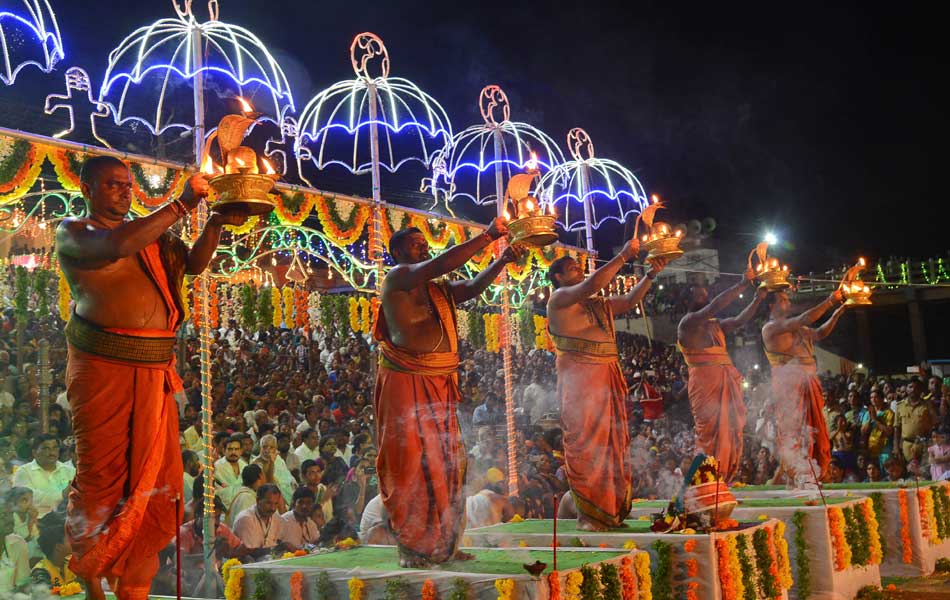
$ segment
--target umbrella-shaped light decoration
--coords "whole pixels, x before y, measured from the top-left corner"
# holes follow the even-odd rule
[[[551,137],[532,125],[510,120],[510,104],[504,91],[498,85],[489,85],[482,89],[479,96],[479,106],[483,123],[470,126],[456,135],[451,146],[434,162],[438,166],[429,185],[433,194],[444,193],[448,202],[464,199],[479,205],[495,203],[499,197],[503,198],[505,181],[526,169],[534,153],[537,167],[543,174],[564,162],[564,155]],[[503,211],[503,207],[498,209],[499,216]]]
[[[630,216],[638,213],[649,204],[649,200],[640,182],[633,173],[615,161],[595,157],[593,143],[587,132],[580,128],[574,128],[567,135],[567,146],[572,159],[557,166],[544,176],[539,184],[544,198],[555,206],[559,224],[567,231],[585,231],[589,261],[594,261],[593,231],[610,219],[624,223]]]
[[[428,184],[437,198],[440,190],[446,195],[447,203],[460,199],[465,199],[479,205],[494,203],[498,217],[506,216],[505,181],[517,177],[527,185],[519,197],[526,197],[535,176],[551,169],[564,161],[563,154],[554,141],[542,131],[530,125],[510,120],[510,104],[504,91],[498,85],[488,85],[479,93],[479,107],[483,122],[469,127],[457,134],[451,144],[436,161],[437,168]],[[510,492],[516,495],[518,488],[511,351],[510,301],[507,285],[507,270],[503,270],[501,282],[501,345],[505,377],[506,423],[508,442],[508,483]],[[527,171],[533,175],[525,177],[523,171]],[[502,252],[504,242],[496,249]]]
[[[6,85],[13,85],[20,70],[28,66],[35,66],[48,74],[64,56],[63,44],[54,12],[47,0],[1,0],[0,5],[0,72],[0,80]]]
[[[219,21],[217,0],[208,3],[209,20],[200,23],[191,9],[192,0],[185,0],[183,9],[173,0],[177,17],[162,19],[132,32],[111,52],[98,100],[111,107],[116,124],[122,125],[131,121],[143,124],[151,133],[158,135],[170,129],[193,130],[196,155],[198,159],[205,132],[205,93],[212,83],[220,96],[240,96],[250,99],[263,118],[277,124],[287,109],[293,110],[293,98],[287,79],[278,63],[256,35],[243,27]],[[176,114],[182,100],[190,99],[194,107],[183,114]]]
[[[417,161],[428,169],[435,156],[452,140],[452,128],[446,112],[437,101],[408,79],[389,76],[390,65],[388,52],[382,40],[373,33],[365,32],[355,36],[350,48],[350,59],[357,78],[338,82],[315,95],[300,113],[298,136],[294,145],[300,178],[310,185],[302,170],[304,162],[310,162],[319,169],[338,164],[356,175],[371,172],[374,207],[370,243],[370,257],[377,266],[377,287],[381,281],[382,261],[380,167],[392,173],[408,162]],[[346,156],[337,154],[344,147]],[[411,143],[412,149],[405,148]]]

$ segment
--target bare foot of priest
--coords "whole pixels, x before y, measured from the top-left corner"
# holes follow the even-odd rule
[[[101,580],[98,578],[94,578],[88,581],[84,581],[86,589],[86,600],[105,600],[106,598],[105,594],[102,588]]]
[[[431,567],[431,564],[429,560],[425,558],[417,556],[409,556],[401,555],[399,561],[400,567],[404,568],[419,569],[427,569]]]
[[[453,556],[452,560],[457,561],[465,561],[474,560],[474,555],[464,552],[458,549]]]
[[[600,524],[583,518],[579,518],[577,522],[577,529],[581,531],[585,531],[602,532],[608,531],[607,527]]]

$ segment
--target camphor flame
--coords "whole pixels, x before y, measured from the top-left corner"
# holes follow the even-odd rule
[[[271,162],[267,158],[261,157],[261,161],[265,169],[265,173],[263,174],[270,175],[276,175],[276,171]]]
[[[510,220],[511,217],[509,212],[506,208],[503,213],[503,216],[506,221]]]
[[[533,211],[535,207],[533,202],[530,198],[525,202],[525,207],[527,211]]]
[[[527,171],[531,172],[532,171],[536,171],[538,168],[538,159],[536,151],[531,151],[530,155],[531,157],[529,161],[525,165]]]
[[[246,115],[254,110],[252,104],[241,96],[237,96],[236,98],[241,106],[241,111]]]
[[[202,163],[201,168],[202,172],[209,175],[213,175],[215,171],[213,162],[210,155],[206,155]]]

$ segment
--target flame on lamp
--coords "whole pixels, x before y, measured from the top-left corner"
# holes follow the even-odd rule
[[[210,175],[214,175],[214,167],[213,162],[210,156],[206,156],[203,162],[202,161],[201,171],[206,174]]]
[[[533,211],[534,209],[534,204],[530,198],[526,201],[525,207],[527,211]]]
[[[277,173],[273,166],[271,162],[266,158],[262,157],[261,161],[265,169],[265,175],[273,175]]]
[[[864,258],[862,257],[860,257],[858,263],[860,266],[864,267],[866,264],[866,262]]]
[[[538,166],[538,160],[536,151],[531,151],[530,156],[531,157],[525,166],[528,171],[532,171],[537,170]]]
[[[511,219],[510,214],[508,210],[507,209],[503,211],[503,216],[506,221]]]
[[[660,202],[660,199],[658,195],[657,194],[653,194],[652,193],[651,198],[652,203],[656,204]]]
[[[242,112],[246,114],[253,111],[253,107],[247,100],[240,96],[237,96],[236,98],[241,106]]]

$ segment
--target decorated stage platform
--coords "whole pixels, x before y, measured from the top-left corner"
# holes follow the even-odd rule
[[[858,484],[828,484],[823,486],[826,497],[845,496],[858,496],[870,498],[875,508],[884,545],[884,560],[880,568],[883,576],[913,576],[928,575],[934,571],[936,560],[950,557],[950,482],[911,481]],[[732,488],[733,494],[747,507],[760,500],[794,496],[817,497],[817,492],[796,492],[777,486],[747,486]],[[761,511],[771,517],[782,518],[780,509],[771,508]]]
[[[782,528],[785,540],[788,547],[793,578],[792,595],[799,598],[836,599],[853,598],[863,586],[880,586],[880,566],[884,552],[884,542],[872,500],[868,497],[839,495],[826,497],[827,507],[817,498],[742,498],[737,495],[740,504],[733,510],[732,517],[741,521],[766,522],[773,519],[781,520],[787,526]],[[645,523],[651,523],[651,514],[662,511],[667,503],[663,501],[634,502],[631,517]]]
[[[730,600],[744,598],[743,590],[751,587],[757,591],[755,597],[785,598],[792,579],[787,547],[783,535],[784,523],[777,520],[741,524],[733,530],[703,534],[660,534],[652,532],[648,521],[629,520],[625,529],[606,532],[578,531],[575,520],[558,522],[558,542],[564,550],[580,547],[639,549],[650,554],[652,588],[666,590],[667,594],[654,594],[654,597],[688,598],[710,600]],[[466,530],[464,541],[476,546],[516,549],[522,546],[551,547],[553,535],[553,520],[530,520],[519,523],[510,523]]]
[[[566,596],[577,597],[582,578],[594,579],[617,600],[634,600],[651,597],[650,559],[648,553],[639,550],[584,548],[559,548],[557,554],[558,573],[554,576],[554,553],[550,547],[480,548],[463,548],[476,558],[468,561],[454,561],[429,569],[408,569],[399,567],[397,549],[392,546],[362,546],[351,549],[244,565],[240,594],[232,598],[285,598],[293,600],[311,600],[353,598],[364,600],[381,599],[395,600],[448,598],[491,600],[507,599],[530,600],[557,600]],[[524,565],[537,567],[536,575],[528,572]],[[354,597],[354,586],[360,589]],[[226,580],[233,580],[232,572]]]

